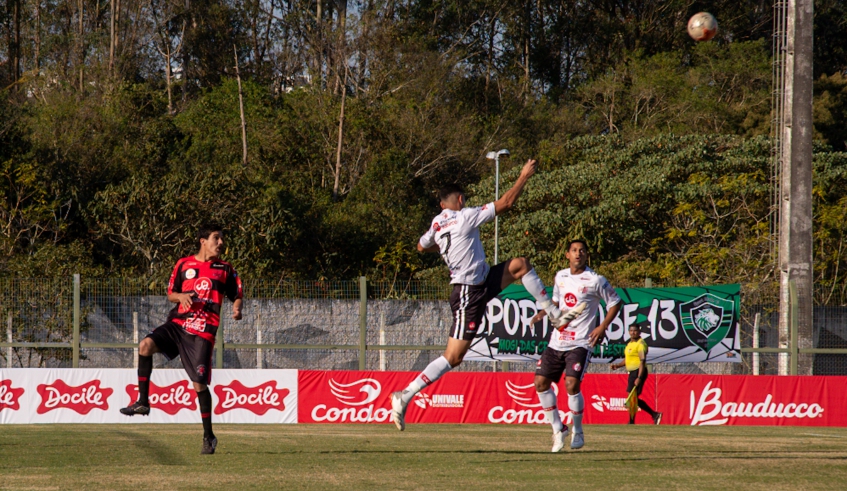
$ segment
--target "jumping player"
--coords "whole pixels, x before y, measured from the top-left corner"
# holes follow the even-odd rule
[[[566,254],[570,268],[559,271],[555,278],[553,301],[560,309],[571,308],[571,312],[579,310],[580,314],[565,327],[553,331],[548,345],[542,355],[536,370],[535,385],[543,410],[553,428],[553,443],[552,452],[559,452],[564,447],[568,429],[561,420],[557,407],[557,397],[550,384],[559,381],[564,372],[568,397],[568,406],[572,415],[573,425],[571,449],[583,448],[584,442],[582,423],[584,399],[580,391],[580,384],[590,360],[590,350],[605,337],[606,330],[619,311],[621,299],[605,278],[586,266],[589,254],[586,241],[574,240],[569,242]],[[606,303],[607,313],[599,326],[595,325],[601,299]],[[539,312],[531,322],[539,322],[546,312]]]
[[[441,254],[450,271],[453,288],[450,298],[450,303],[454,318],[452,330],[443,355],[429,364],[404,390],[391,393],[392,420],[400,431],[405,430],[405,414],[407,406],[415,394],[461,363],[478,331],[488,302],[512,282],[520,279],[527,290],[547,312],[552,322],[558,326],[571,320],[554,305],[530,262],[524,257],[514,258],[489,268],[479,235],[479,226],[494,219],[498,215],[512,208],[530,177],[535,173],[537,165],[536,160],[529,160],[524,166],[516,183],[498,200],[480,207],[465,207],[465,194],[458,185],[449,185],[440,190],[439,197],[443,212],[434,218],[428,231],[420,238],[417,248],[420,252],[437,252]]]
[[[140,342],[138,368],[138,401],[119,411],[128,416],[149,414],[149,382],[153,366],[152,355],[161,351],[169,360],[179,356],[197,394],[204,432],[201,454],[214,454],[217,443],[211,424],[212,400],[208,385],[211,380],[213,346],[220,321],[220,312],[224,296],[233,301],[232,318],[239,321],[242,317],[242,283],[236,272],[230,264],[219,259],[224,243],[222,228],[216,224],[205,224],[198,229],[199,250],[196,254],[178,260],[169,281],[168,300],[177,304],[170,312],[166,323],[158,327]]]

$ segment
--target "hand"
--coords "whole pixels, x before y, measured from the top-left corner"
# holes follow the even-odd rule
[[[617,370],[623,366],[616,363],[614,363],[610,365],[611,370]]]
[[[195,293],[184,293],[179,295],[179,299],[181,308],[186,311],[190,310],[193,304],[193,299],[198,295]]]
[[[642,385],[642,380],[641,378],[637,378],[634,385],[636,389]]]
[[[240,308],[237,308],[233,307],[232,312],[232,319],[237,320],[241,320],[242,318],[242,313]]]
[[[594,329],[589,335],[589,343],[592,348],[597,344],[602,341],[605,337],[606,327],[601,324],[601,325]]]
[[[543,310],[539,310],[537,314],[530,320],[530,324],[534,324],[541,321],[547,314],[545,310],[541,309]]]
[[[523,167],[521,172],[521,176],[528,178],[532,176],[536,172],[537,168],[537,161],[533,159],[529,159]]]

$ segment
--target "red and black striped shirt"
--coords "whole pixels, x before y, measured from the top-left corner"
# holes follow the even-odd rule
[[[243,297],[241,280],[234,269],[229,263],[215,259],[203,262],[197,260],[193,255],[178,260],[169,281],[168,293],[194,293],[192,307],[186,311],[179,303],[170,311],[168,320],[182,326],[188,333],[196,335],[213,342],[220,323],[220,313],[224,295],[232,301]]]

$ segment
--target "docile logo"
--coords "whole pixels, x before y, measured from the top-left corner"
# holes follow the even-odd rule
[[[195,391],[188,381],[180,381],[165,387],[159,387],[151,381],[149,387],[149,393],[148,398],[151,408],[160,410],[170,415],[174,415],[181,410],[185,409],[192,410],[197,410],[197,396]],[[131,404],[137,400],[138,394],[138,386],[134,384],[130,384],[126,386],[126,391],[130,399],[129,404]]]
[[[0,412],[4,409],[15,410],[20,410],[19,400],[26,389],[12,387],[12,380],[0,380]]]
[[[287,388],[277,388],[276,381],[269,381],[256,387],[247,387],[237,380],[227,385],[219,385],[214,387],[218,402],[214,410],[214,414],[222,414],[233,409],[244,409],[259,415],[263,415],[273,409],[281,411],[285,410],[284,400],[290,392]]]
[[[114,391],[110,388],[100,388],[101,380],[93,380],[79,386],[70,386],[59,378],[51,384],[41,384],[37,386],[37,391],[41,397],[41,401],[36,410],[37,414],[43,414],[56,409],[66,408],[83,415],[87,414],[94,409],[109,410],[108,399]]]

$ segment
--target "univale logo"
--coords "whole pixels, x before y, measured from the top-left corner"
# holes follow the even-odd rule
[[[522,385],[517,385],[511,381],[506,380],[505,384],[507,393],[514,404],[528,409],[507,409],[502,406],[496,406],[491,409],[488,414],[488,420],[492,423],[521,424],[525,423],[536,424],[546,424],[547,420],[538,397],[534,384]],[[563,422],[569,423],[571,418],[571,412],[558,411]],[[556,385],[551,383],[554,393],[558,394],[558,389]]]
[[[263,415],[271,409],[282,411],[286,408],[283,402],[290,392],[287,388],[277,388],[276,381],[269,381],[256,387],[247,387],[235,379],[231,384],[223,386],[219,385],[214,387],[218,402],[214,410],[214,414],[221,414],[234,409],[245,409],[259,415]]]
[[[611,397],[607,399],[606,397],[598,395],[592,395],[591,399],[595,401],[591,403],[592,407],[599,412],[604,412],[604,410],[615,411],[628,411],[625,402],[627,398],[621,397]]]
[[[25,390],[24,388],[12,388],[12,380],[0,380],[0,411],[7,408],[11,410],[16,410],[20,409],[19,400]]]
[[[64,408],[70,409],[80,414],[87,414],[94,409],[108,410],[108,399],[114,391],[110,388],[100,388],[101,380],[93,380],[79,386],[70,386],[58,378],[53,384],[41,384],[37,386],[37,391],[41,397],[41,402],[37,408],[37,414],[43,414],[55,409]]]
[[[148,398],[151,409],[159,409],[170,415],[174,415],[182,409],[195,410],[198,408],[196,392],[188,381],[181,381],[165,387],[159,387],[151,381],[149,388],[149,394]],[[126,391],[130,398],[129,405],[137,400],[138,396],[138,387],[134,384],[130,384],[126,386]]]
[[[712,388],[712,382],[709,381],[698,399],[692,389],[690,393],[690,411],[691,425],[722,425],[727,423],[731,417],[764,418],[817,418],[823,414],[824,408],[816,403],[776,403],[772,394],[767,394],[764,400],[752,402],[723,402],[721,388]]]
[[[426,409],[427,407],[448,408],[460,408],[464,407],[464,394],[427,394],[420,392],[415,395],[414,402],[419,408]]]

